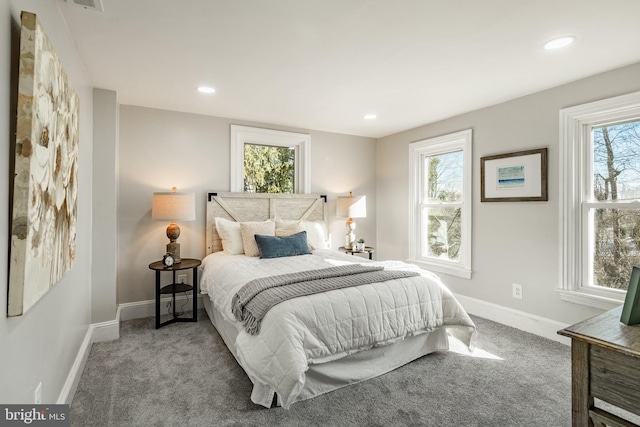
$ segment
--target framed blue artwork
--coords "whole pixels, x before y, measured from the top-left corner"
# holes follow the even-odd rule
[[[548,201],[547,166],[547,148],[538,149],[481,157],[481,202],[544,201]]]

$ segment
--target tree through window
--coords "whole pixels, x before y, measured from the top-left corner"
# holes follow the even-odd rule
[[[231,125],[230,182],[230,189],[234,192],[275,193],[310,193],[310,149],[311,137],[307,134],[235,125]]]
[[[295,193],[295,147],[274,146],[250,144],[244,144],[244,160],[243,186],[245,192],[258,193]]]
[[[640,209],[626,205],[640,198],[640,120],[631,122],[592,127],[593,153],[593,206],[589,206],[589,215],[588,222],[591,227],[592,252],[590,262],[592,266],[593,283],[597,286],[619,289],[627,289],[632,265],[640,265]]]
[[[472,154],[471,150],[472,130],[463,131],[411,143],[409,147],[410,179],[410,197],[411,203],[409,223],[409,259],[413,262],[427,265],[432,270],[471,279],[471,225],[472,201],[471,178]]]
[[[458,151],[423,157],[424,164],[423,168],[426,172],[425,180],[423,188],[426,192],[423,197],[422,224],[426,231],[427,238],[422,240],[421,256],[427,256],[450,260],[459,260],[461,243],[461,215],[463,192],[463,151]]]
[[[640,265],[640,91],[629,94],[566,108],[560,110],[560,193],[561,213],[560,217],[561,233],[561,279],[559,293],[563,300],[591,306],[606,310],[619,306],[624,300],[633,265]]]

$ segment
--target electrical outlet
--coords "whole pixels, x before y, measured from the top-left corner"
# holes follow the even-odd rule
[[[42,402],[42,382],[39,382],[39,383],[35,390],[34,396],[35,404],[41,404]]]
[[[187,274],[181,274],[179,275],[178,276],[178,283],[181,284],[188,284],[188,278]]]
[[[521,284],[513,283],[513,290],[512,288],[513,294],[513,298],[518,299],[523,299],[523,291],[522,286]]]

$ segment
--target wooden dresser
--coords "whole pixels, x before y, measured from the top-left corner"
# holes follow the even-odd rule
[[[622,306],[557,332],[572,339],[572,423],[573,427],[602,426],[638,426],[594,406],[594,397],[634,414],[640,415],[640,325],[628,326],[620,322]]]

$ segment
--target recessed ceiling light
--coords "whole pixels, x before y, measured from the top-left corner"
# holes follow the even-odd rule
[[[367,114],[362,117],[366,120],[375,120],[377,117],[377,115],[375,114]]]
[[[562,36],[549,41],[544,44],[544,49],[549,50],[559,49],[567,46],[571,44],[576,40],[576,36]]]
[[[200,92],[206,94],[212,94],[216,92],[216,91],[214,88],[205,86],[200,86],[196,89]]]

